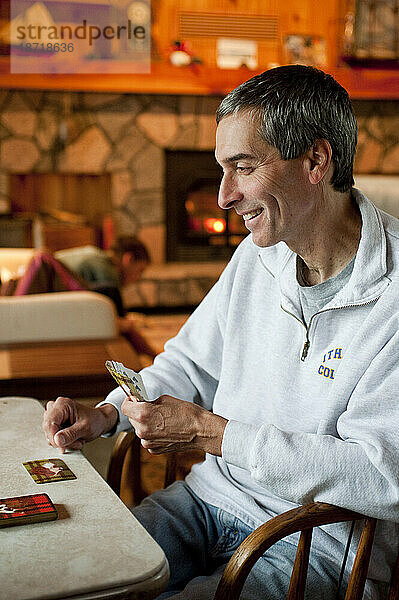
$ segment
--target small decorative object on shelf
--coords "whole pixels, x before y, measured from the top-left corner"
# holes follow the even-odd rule
[[[381,67],[385,65],[391,67],[399,66],[399,0],[347,0],[345,10],[345,19],[343,35],[343,60],[350,63],[361,63],[366,66],[371,66],[375,65]]]
[[[303,35],[296,34],[286,36],[284,40],[284,48],[285,62],[292,64],[299,64],[323,68],[327,65],[326,42],[323,37],[316,35]]]
[[[192,66],[194,67],[202,63],[201,59],[195,56],[192,51],[188,42],[184,41],[174,41],[173,45],[172,50],[169,56],[170,62],[175,66],[181,67],[188,66]]]

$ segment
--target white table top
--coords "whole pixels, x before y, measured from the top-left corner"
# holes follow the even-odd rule
[[[56,506],[59,516],[56,521],[2,528],[0,532],[0,600],[33,600],[77,598],[91,600],[103,598],[154,598],[167,586],[168,568],[164,553],[86,459],[81,452],[62,453],[47,444],[41,426],[43,410],[39,402],[30,398],[0,398],[0,498],[46,492]],[[46,458],[62,458],[78,478],[75,480],[36,484],[23,466],[23,462]]]

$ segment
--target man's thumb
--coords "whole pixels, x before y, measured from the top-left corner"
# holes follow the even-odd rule
[[[58,447],[65,447],[70,445],[77,440],[80,436],[78,432],[78,428],[76,424],[75,424],[67,428],[57,432],[54,436],[54,440]]]

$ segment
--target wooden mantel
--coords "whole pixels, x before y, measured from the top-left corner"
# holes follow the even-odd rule
[[[223,95],[257,73],[244,68],[229,70],[217,68],[216,40],[221,37],[247,37],[257,40],[259,73],[272,64],[284,64],[287,59],[284,49],[285,36],[294,34],[319,36],[326,42],[326,71],[332,74],[348,91],[353,99],[399,99],[399,61],[391,64],[346,64],[342,58],[342,34],[346,11],[347,0],[332,0],[316,3],[312,0],[223,0],[151,0],[153,53],[150,74],[104,74],[102,65],[101,74],[11,74],[7,56],[0,56],[0,88],[86,91],[99,92],[191,95]],[[173,40],[186,40],[191,45],[193,54],[203,62],[197,66],[174,67],[169,60]],[[266,39],[259,32],[256,20],[262,17],[269,18],[276,28],[272,36]],[[0,26],[7,22],[9,14],[6,8],[10,0],[0,0]],[[239,19],[242,29],[233,34],[228,28],[229,18]],[[89,3],[101,4],[102,0],[84,0]],[[187,15],[192,26],[187,30]]]
[[[41,74],[10,74],[6,64],[0,62],[0,88],[8,89],[65,90],[122,93],[168,94],[197,95],[223,95],[257,73],[244,68],[236,70],[221,70],[215,67],[206,67],[201,65],[194,67],[175,67],[166,63],[152,63],[151,74],[65,74],[61,75]],[[346,65],[328,70],[348,91],[353,99],[399,99],[399,69],[384,70],[359,67],[351,67]]]

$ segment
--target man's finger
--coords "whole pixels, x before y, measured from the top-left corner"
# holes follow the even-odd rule
[[[154,453],[174,452],[187,449],[187,445],[172,441],[155,442],[151,440],[145,439],[141,439],[141,443],[142,447]]]
[[[57,446],[61,448],[71,448],[74,443],[82,437],[82,430],[81,425],[76,423],[69,427],[61,430],[57,431],[54,436],[54,441]]]
[[[121,408],[122,413],[126,416],[132,416],[132,410],[136,408],[139,405],[143,403],[139,402],[137,398],[133,396],[128,396],[123,402]]]
[[[78,440],[77,440],[73,443],[65,448],[62,449],[63,453],[66,450],[81,450],[84,444],[84,441],[80,439]]]
[[[47,423],[45,431],[47,439],[51,442],[54,443],[54,435],[60,430],[60,426],[53,421]]]
[[[70,412],[69,399],[62,397],[58,397],[56,401],[49,401],[46,406],[46,409],[43,416],[43,424],[42,426],[46,436],[50,444],[55,446],[59,445],[54,442],[54,436],[62,427],[64,425],[70,421]]]

